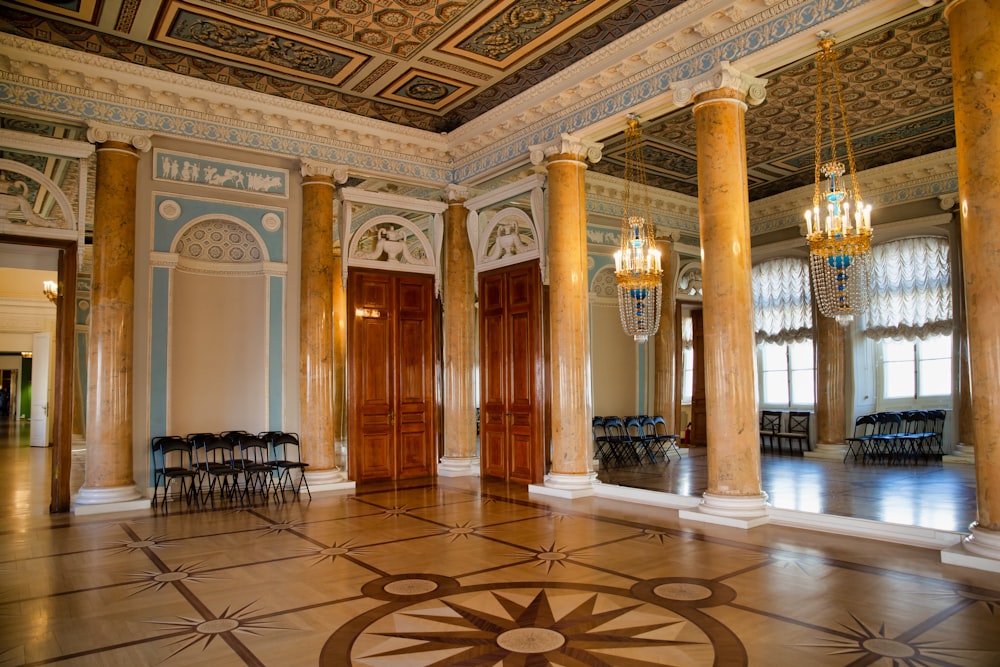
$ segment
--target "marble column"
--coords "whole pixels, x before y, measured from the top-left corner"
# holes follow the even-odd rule
[[[438,465],[438,474],[442,476],[478,476],[480,472],[476,431],[475,378],[477,336],[475,302],[475,273],[473,253],[467,229],[468,210],[463,206],[468,194],[464,187],[450,186],[447,191],[448,208],[445,213],[443,261],[443,406],[444,454]]]
[[[301,164],[302,182],[302,215],[299,356],[300,406],[299,434],[303,459],[310,464],[306,476],[311,490],[318,491],[353,487],[336,463],[335,448],[337,425],[335,418],[334,401],[336,396],[335,367],[334,285],[337,278],[334,273],[334,172],[342,183],[347,175],[332,165],[304,160]]]
[[[953,412],[957,435],[957,441],[951,453],[942,457],[943,463],[955,463],[969,465],[975,465],[975,451],[973,435],[973,416],[971,380],[969,366],[969,350],[967,312],[962,281],[957,278],[964,273],[961,255],[961,236],[960,227],[953,237],[951,251],[953,283],[952,287],[955,334],[953,341],[953,352],[957,361],[955,365],[958,381],[957,404]]]
[[[950,34],[965,296],[966,300],[971,384],[974,388],[972,425],[977,483],[977,519],[970,527],[971,534],[963,542],[965,553],[975,557],[969,565],[1000,572],[1000,389],[1000,328],[997,315],[1000,311],[1000,264],[995,260],[1000,254],[1000,237],[996,232],[996,221],[1000,216],[1000,121],[995,104],[1000,98],[1000,4],[993,0],[952,0],[944,10]],[[942,552],[942,558],[948,563],[948,552]]]
[[[846,386],[845,329],[833,318],[825,317],[814,307],[813,314],[816,335],[815,342],[816,366],[815,385],[818,389],[816,393],[816,444],[814,450],[805,452],[805,457],[843,460],[846,448],[844,441],[846,424]]]
[[[654,339],[654,394],[653,414],[663,416],[669,433],[679,433],[675,423],[676,401],[676,357],[678,346],[677,330],[675,325],[677,256],[673,248],[673,239],[660,239],[657,244],[661,254],[661,266],[664,272],[661,279],[662,303],[660,324]]]
[[[588,160],[595,162],[600,159],[600,145],[564,134],[556,145],[531,147],[531,160],[536,165],[545,162],[548,176],[548,202],[549,230],[548,241],[549,293],[551,408],[551,469],[545,476],[543,485],[531,485],[529,491],[570,498],[593,494],[597,476],[592,467],[593,454],[591,424],[593,413],[590,349],[585,190],[585,172]]]
[[[347,321],[346,288],[343,277],[343,241],[333,249],[333,307],[334,329],[333,347],[334,371],[333,429],[336,455],[340,461],[346,461],[347,433],[347,358],[346,353]]]
[[[675,101],[683,104],[692,99],[696,125],[700,230],[703,264],[703,295],[708,487],[697,510],[681,512],[683,518],[748,528],[767,521],[767,495],[762,492],[759,433],[756,397],[754,329],[752,307],[749,209],[744,124],[747,102],[758,103],[764,99],[764,81],[745,76],[724,62],[703,77],[676,85]]]
[[[136,486],[133,465],[133,357],[135,281],[136,189],[139,152],[147,152],[151,146],[148,135],[95,124],[88,128],[88,140],[97,144],[97,155],[89,343],[88,348],[88,393],[86,431],[87,448],[84,481],[72,504],[73,513],[86,514],[148,508],[150,501],[142,496]]]

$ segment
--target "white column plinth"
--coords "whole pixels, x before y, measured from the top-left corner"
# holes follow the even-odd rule
[[[439,462],[437,472],[439,476],[449,477],[480,476],[480,459],[477,457],[442,457]]]
[[[833,460],[843,461],[848,447],[842,443],[823,444],[817,443],[813,450],[806,451],[802,454],[806,458]]]
[[[941,551],[941,561],[946,564],[993,572],[1000,573],[1000,532],[983,529],[974,523],[970,528],[972,533],[963,539],[961,545]]]
[[[582,474],[572,474],[550,473],[545,475],[543,485],[528,485],[529,493],[552,496],[571,499],[585,496],[594,495],[596,486],[600,484],[596,471]]]
[[[312,471],[307,471],[305,475],[310,491],[314,493],[326,491],[353,490],[355,487],[355,482],[348,479],[346,474],[342,470],[335,468],[335,469]]]
[[[679,510],[679,518],[699,522],[747,529],[768,523],[769,519],[767,500],[767,493],[753,496],[728,496],[713,494],[706,492],[700,504],[693,510]]]
[[[97,514],[148,509],[151,507],[151,499],[143,497],[135,485],[114,487],[96,488],[81,487],[77,494],[73,499],[71,509],[74,514],[79,515]]]

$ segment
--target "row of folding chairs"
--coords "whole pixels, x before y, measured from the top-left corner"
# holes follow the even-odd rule
[[[156,505],[161,483],[164,488],[160,506],[166,509],[172,481],[180,484],[177,498],[203,507],[207,501],[214,510],[216,500],[252,504],[260,500],[266,502],[272,498],[277,502],[283,501],[287,491],[298,497],[303,486],[311,500],[311,493],[304,473],[309,464],[301,460],[299,437],[296,433],[271,431],[254,434],[244,431],[230,431],[219,433],[195,433],[184,436],[157,436],[151,440],[154,480],[153,504]]]
[[[944,409],[880,412],[857,417],[853,435],[845,439],[848,446],[844,461],[851,455],[856,461],[860,455],[863,462],[878,462],[899,463],[943,457],[943,430],[946,414]]]
[[[623,417],[614,416],[593,418],[592,426],[595,448],[595,455],[600,461],[602,467],[614,467],[639,465],[647,462],[656,463],[659,457],[665,462],[669,462],[669,453],[672,449],[679,459],[681,455],[677,445],[679,436],[668,432],[664,418],[660,416],[634,415]]]

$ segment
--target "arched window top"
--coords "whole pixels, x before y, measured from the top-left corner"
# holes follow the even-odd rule
[[[925,236],[901,239],[872,247],[872,282],[868,326],[865,333],[869,338],[924,339],[930,336],[951,334],[953,327],[950,252],[950,242],[944,237]]]
[[[752,268],[752,287],[754,307],[754,323],[757,342],[784,343],[798,342],[811,339],[813,334],[813,319],[809,278],[809,265],[806,259],[785,257],[763,262]]]

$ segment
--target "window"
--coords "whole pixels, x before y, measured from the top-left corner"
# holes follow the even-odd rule
[[[694,356],[692,347],[685,347],[682,352],[682,377],[681,404],[691,404],[693,395]]]
[[[952,337],[948,334],[915,341],[884,339],[880,341],[880,368],[881,398],[887,400],[904,399],[908,401],[934,397],[950,396],[952,385]]]
[[[813,357],[813,344],[811,340],[785,344],[765,343],[758,345],[758,373],[760,381],[761,404],[776,407],[801,407],[812,408],[815,402],[815,371]]]

